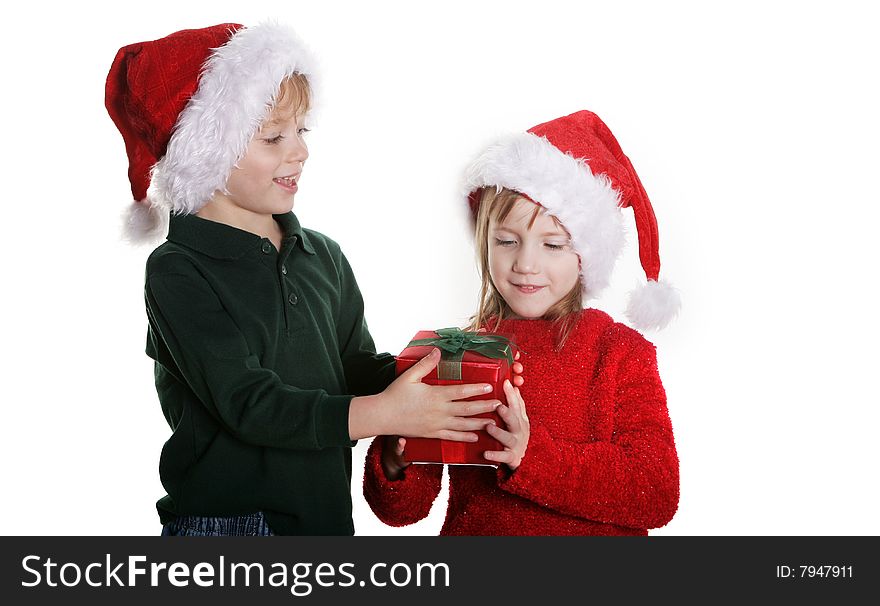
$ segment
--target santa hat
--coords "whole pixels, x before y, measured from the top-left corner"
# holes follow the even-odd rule
[[[657,224],[651,204],[635,170],[608,127],[593,112],[581,111],[534,127],[527,132],[503,138],[486,149],[467,169],[465,189],[472,214],[476,218],[482,188],[487,187],[506,188],[525,195],[545,208],[547,213],[557,218],[570,233],[572,245],[581,258],[581,278],[585,297],[594,298],[608,285],[614,265],[623,247],[625,238],[620,208],[633,208],[638,236],[640,261],[648,281],[631,293],[626,313],[633,325],[641,329],[661,329],[680,311],[680,296],[669,283],[658,281],[660,268]]]
[[[291,29],[269,21],[253,27],[230,24],[180,31],[155,41],[132,44],[119,49],[106,81],[105,106],[124,139],[129,162],[129,178],[134,201],[127,212],[124,234],[133,243],[156,242],[166,234],[169,213],[193,214],[205,205],[217,190],[222,191],[233,168],[245,153],[248,144],[268,114],[283,81],[296,73],[304,75],[314,87],[314,58]]]

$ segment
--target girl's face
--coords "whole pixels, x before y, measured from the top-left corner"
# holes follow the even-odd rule
[[[294,197],[308,152],[303,136],[307,130],[300,125],[304,117],[297,115],[283,118],[273,111],[249,143],[246,153],[229,176],[226,186],[228,194],[221,194],[239,208],[262,215],[287,213],[292,209]]]
[[[488,255],[490,274],[493,284],[517,318],[542,318],[548,310],[570,292],[578,281],[580,266],[579,258],[571,246],[569,234],[544,212],[539,213],[533,225],[529,227],[536,205],[525,198],[519,198],[504,221],[499,224],[496,218],[490,219],[488,234]]]

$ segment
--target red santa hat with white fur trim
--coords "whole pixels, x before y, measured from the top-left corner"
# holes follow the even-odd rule
[[[466,173],[465,186],[471,211],[475,218],[480,198],[480,190],[486,187],[502,187],[524,194],[541,205],[561,222],[571,235],[572,245],[581,258],[581,277],[585,298],[594,298],[608,285],[614,265],[623,247],[625,238],[620,208],[633,208],[638,236],[640,261],[648,281],[630,294],[626,315],[635,327],[642,329],[662,329],[676,316],[680,308],[680,297],[677,290],[659,277],[660,266],[657,222],[651,204],[635,170],[610,130],[595,113],[582,111],[536,126],[523,133],[505,137],[489,147],[470,165]]]
[[[296,73],[304,75],[314,90],[314,58],[291,29],[270,21],[250,28],[230,23],[199,29],[183,30],[157,40],[128,45],[119,50],[106,80],[105,106],[124,139],[129,162],[129,178],[134,201],[127,212],[123,235],[133,243],[156,243],[166,235],[169,213],[193,214],[203,207],[217,190],[223,191],[230,172],[244,154],[249,142],[267,116],[283,81]]]

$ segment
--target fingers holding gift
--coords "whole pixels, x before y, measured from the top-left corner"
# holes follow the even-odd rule
[[[502,451],[486,451],[483,456],[488,460],[497,463],[506,464],[511,470],[515,470],[518,466],[521,459],[517,460],[515,453],[511,450],[506,450]]]
[[[430,353],[423,357],[409,369],[400,376],[405,377],[412,383],[418,383],[434,369],[441,359],[440,350],[434,347]]]
[[[488,424],[492,423],[492,420],[480,417],[476,418],[466,417],[455,417],[447,424],[447,428],[456,431],[479,431],[485,429]]]
[[[442,440],[461,442],[478,442],[478,436],[474,433],[449,430],[442,430],[437,433],[436,437]]]
[[[493,423],[491,423],[486,426],[487,433],[494,438],[504,446],[509,449],[513,449],[516,446],[518,439],[517,435],[509,431],[504,430]]]
[[[515,362],[513,363],[511,367],[513,374],[512,383],[517,387],[522,386],[524,382],[524,378],[521,376],[523,372],[524,368],[521,362],[517,361],[520,359],[520,352],[517,351],[514,357]]]
[[[435,386],[439,393],[442,393],[444,398],[448,400],[461,400],[472,397],[489,394],[493,391],[493,385],[486,383],[473,383],[469,384],[462,384]]]
[[[513,384],[517,387],[522,386],[524,382],[524,379],[521,375],[523,371],[523,367],[521,363],[515,362],[512,366],[513,376],[511,380]]]
[[[386,436],[384,446],[382,450],[382,464],[385,475],[390,480],[395,480],[399,478],[401,473],[409,464],[403,457],[406,442],[405,438],[397,436]]]
[[[520,464],[525,453],[527,439],[521,435],[506,431],[494,425],[490,425],[486,429],[488,433],[502,444],[505,448],[499,451],[486,451],[483,456],[488,460],[497,463],[506,464],[513,471],[517,469]]]
[[[525,411],[525,405],[518,389],[508,381],[504,382],[504,389],[508,404],[499,406],[497,412],[506,425],[506,430],[493,425],[487,426],[486,431],[504,446],[504,451],[488,451],[483,455],[486,459],[494,462],[506,464],[511,470],[517,469],[525,454],[530,435],[529,421]]]
[[[463,402],[451,402],[449,410],[449,414],[459,417],[469,417],[480,414],[488,413],[494,411],[501,406],[501,400],[493,399],[491,400],[479,400]]]
[[[393,448],[393,454],[399,457],[402,457],[405,450],[406,440],[404,437],[397,437],[396,441],[394,441]]]
[[[484,429],[487,422],[486,418],[472,416],[492,411],[501,404],[498,400],[474,401],[467,402],[445,401],[444,394],[440,393],[437,399],[421,406],[413,420],[419,425],[410,435],[414,436],[435,437],[448,440],[473,442],[477,440],[476,432]],[[446,388],[436,387],[428,387],[432,390],[440,390]]]
[[[497,408],[496,411],[501,419],[505,424],[508,431],[515,434],[520,433],[522,429],[521,417],[514,412],[509,406],[502,405]]]
[[[514,386],[507,380],[504,384],[504,389],[508,404],[514,415],[518,417],[523,425],[528,427],[528,419],[524,401],[518,388]]]

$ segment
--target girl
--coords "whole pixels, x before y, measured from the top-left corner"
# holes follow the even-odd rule
[[[488,148],[470,167],[467,182],[482,280],[480,304],[471,327],[509,334],[524,353],[523,391],[506,384],[507,405],[498,410],[508,429],[491,426],[486,429],[505,446],[503,451],[484,453],[487,460],[499,467],[450,467],[450,499],[441,535],[642,535],[669,522],[677,508],[679,493],[678,461],[664,392],[657,369],[654,347],[634,330],[616,322],[599,310],[582,308],[582,298],[594,296],[606,285],[623,242],[620,207],[633,207],[639,236],[641,261],[650,282],[631,298],[627,314],[637,327],[660,328],[678,312],[677,291],[658,282],[659,262],[654,213],[633,167],[604,123],[595,114],[583,111],[541,125]],[[407,441],[396,436],[374,440],[367,455],[364,493],[373,510],[387,524],[398,526],[424,519],[440,489],[442,466],[406,465],[402,457]]]

